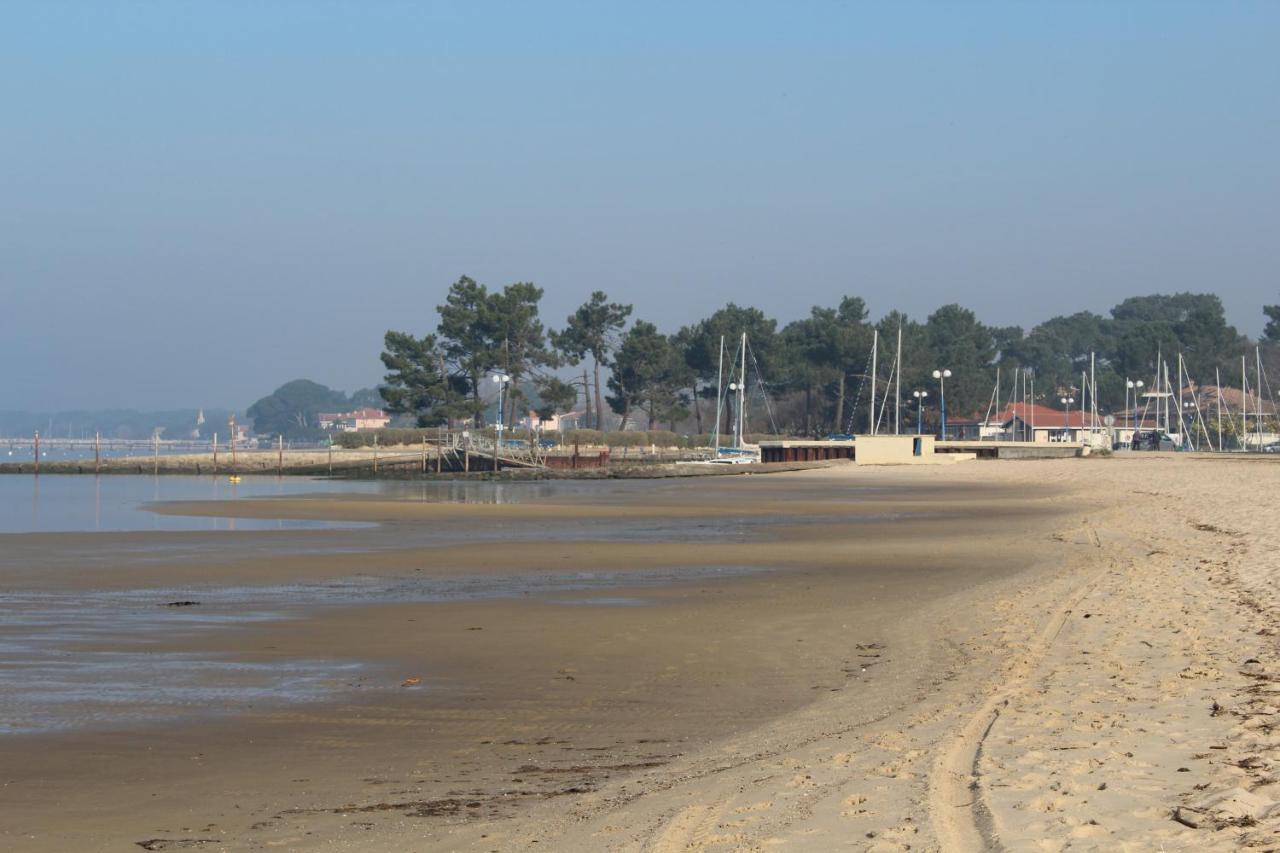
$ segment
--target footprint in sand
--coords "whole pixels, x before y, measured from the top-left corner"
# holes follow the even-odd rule
[[[846,797],[842,802],[843,808],[841,812],[841,817],[850,818],[858,818],[874,816],[875,812],[864,807],[867,801],[867,797],[857,794]]]

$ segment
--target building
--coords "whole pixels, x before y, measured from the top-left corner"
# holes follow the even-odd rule
[[[320,429],[335,432],[355,432],[381,429],[387,427],[391,419],[382,409],[363,408],[344,413],[317,413],[317,422]]]
[[[585,416],[584,412],[573,412],[554,414],[549,418],[543,419],[534,410],[529,410],[526,416],[520,419],[516,427],[521,430],[552,432],[578,428]]]
[[[1086,436],[1105,429],[1101,417],[1095,420],[1091,412],[1076,409],[1070,412],[1032,403],[1016,403],[1008,405],[1000,417],[1002,437],[1039,443],[1080,443],[1086,440]]]

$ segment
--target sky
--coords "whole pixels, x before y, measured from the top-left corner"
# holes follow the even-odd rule
[[[553,327],[597,288],[669,331],[733,302],[755,305],[786,323],[847,294],[863,296],[874,317],[896,308],[922,319],[941,303],[961,302],[990,324],[1031,326],[1056,314],[1106,310],[1126,296],[1187,290],[1220,294],[1231,322],[1251,336],[1262,330],[1261,306],[1280,300],[1280,3],[771,3],[145,2],[0,2],[0,410],[246,406],[285,381],[304,376],[347,391],[379,382],[381,339],[388,328],[426,334],[449,285],[464,273],[493,287],[530,280],[545,288],[543,317]]]

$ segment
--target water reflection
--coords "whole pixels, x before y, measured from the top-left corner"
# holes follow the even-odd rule
[[[377,484],[360,482],[320,483],[309,479],[247,478],[237,485],[221,477],[113,475],[109,476],[73,475],[0,475],[0,533],[138,531],[305,529],[361,526],[353,523],[319,521],[166,516],[144,510],[145,504],[167,501],[202,500],[233,500],[307,494],[322,491],[356,493],[376,493]]]

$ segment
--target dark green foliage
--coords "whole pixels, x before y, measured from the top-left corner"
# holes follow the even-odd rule
[[[590,379],[555,376],[555,367],[589,357],[610,370],[604,401],[625,420],[643,411],[642,424],[690,430],[692,443],[713,430],[721,338],[725,339],[723,383],[736,381],[740,363],[734,356],[744,331],[748,338],[748,425],[768,425],[756,378],[766,385],[777,430],[804,435],[867,430],[870,424],[870,353],[873,330],[881,333],[875,398],[886,414],[881,429],[892,429],[895,391],[901,389],[903,429],[914,427],[916,406],[911,391],[928,390],[923,421],[937,425],[939,386],[933,370],[951,369],[946,385],[947,413],[954,418],[983,414],[992,400],[997,368],[1001,371],[1000,403],[1007,402],[1016,375],[1034,373],[1037,403],[1053,405],[1067,393],[1081,400],[1081,375],[1095,366],[1101,409],[1116,408],[1124,401],[1125,378],[1153,380],[1158,351],[1172,367],[1181,352],[1192,378],[1210,383],[1218,366],[1235,376],[1245,339],[1226,322],[1219,298],[1206,294],[1151,295],[1123,300],[1107,316],[1086,312],[1051,318],[1024,333],[1019,327],[988,327],[963,305],[943,305],[920,323],[894,310],[872,325],[863,299],[848,295],[833,307],[818,306],[781,330],[759,309],[732,304],[667,336],[651,323],[639,322],[621,335],[632,309],[597,291],[569,317],[563,331],[546,333],[537,315],[542,289],[520,282],[494,294],[465,276],[453,285],[442,307],[437,337],[388,336],[386,397],[394,411],[413,413],[423,424],[476,415],[492,404],[495,387],[485,385],[486,374],[499,369],[513,376],[510,417],[521,402],[545,417],[573,407],[579,393],[592,391]],[[1280,306],[1266,306],[1268,339],[1280,338]],[[891,381],[899,329],[903,333],[900,383]],[[729,432],[727,406],[721,435]],[[1265,363],[1280,349],[1263,351]]]
[[[413,415],[419,426],[428,426],[444,423],[451,414],[465,413],[464,397],[467,385],[459,378],[450,377],[445,368],[444,353],[438,348],[436,337],[432,334],[419,339],[410,334],[388,331],[385,337],[385,349],[380,358],[388,372],[381,393],[390,412]]]
[[[1118,374],[1135,376],[1154,375],[1157,349],[1171,359],[1181,351],[1191,374],[1203,377],[1212,374],[1214,367],[1223,366],[1238,357],[1244,341],[1235,329],[1226,323],[1221,300],[1216,295],[1181,293],[1128,298],[1112,309],[1111,332],[1116,342],[1114,365]]]
[[[252,420],[254,431],[263,436],[282,436],[289,441],[316,441],[325,435],[319,427],[316,416],[322,412],[340,412],[346,410],[350,402],[345,394],[309,380],[301,379],[283,384],[271,394],[255,402],[246,412]]]
[[[594,403],[595,423],[598,429],[603,422],[600,369],[616,345],[619,335],[632,311],[632,306],[609,302],[607,294],[602,291],[594,291],[587,302],[580,306],[567,320],[565,330],[551,333],[552,344],[575,363],[590,354],[593,360],[594,380]]]
[[[477,423],[486,407],[483,396],[489,389],[484,388],[485,375],[500,370],[511,378],[504,422],[509,422],[523,401],[522,382],[527,379],[538,380],[545,369],[558,366],[557,356],[547,347],[546,332],[537,313],[543,290],[531,283],[519,282],[508,286],[500,292],[491,292],[483,285],[464,275],[451,286],[444,305],[439,306],[438,338],[451,378],[451,387],[458,387],[469,395],[469,400],[450,404],[450,417],[472,417]]]
[[[612,375],[607,383],[611,393],[607,398],[610,407],[626,421],[631,412],[641,409],[646,410],[650,425],[681,419],[688,415],[682,390],[687,386],[689,371],[680,352],[672,344],[668,337],[660,333],[652,323],[638,320],[624,336],[611,365]]]
[[[549,419],[557,413],[571,410],[578,397],[578,391],[574,386],[556,377],[547,377],[537,382],[538,405],[534,408],[540,418]]]
[[[1280,343],[1280,305],[1270,305],[1263,308],[1264,313],[1268,320],[1263,333],[1264,339],[1272,343]]]
[[[941,307],[928,318],[925,325],[927,349],[933,357],[934,370],[949,369],[953,374],[946,382],[947,403],[953,414],[974,412],[986,404],[990,393],[996,350],[995,340],[992,330],[980,323],[971,310],[954,304]],[[928,387],[938,391],[938,382],[929,372]]]

